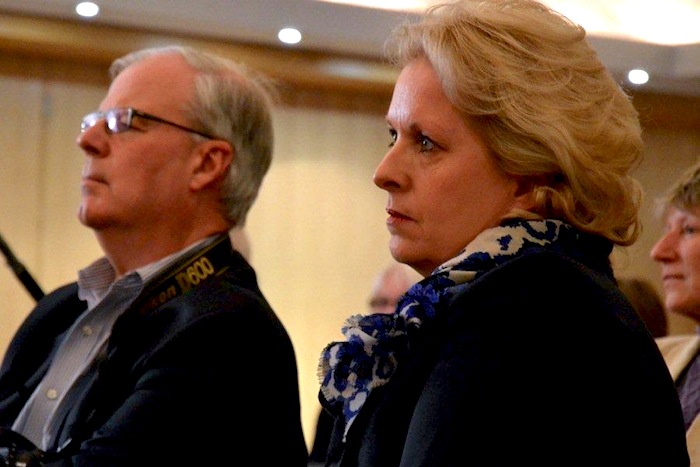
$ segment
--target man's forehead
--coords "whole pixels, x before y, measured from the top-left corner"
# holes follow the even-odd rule
[[[193,92],[195,71],[180,55],[168,54],[146,58],[127,67],[118,75],[114,79],[103,102],[101,109],[120,106],[129,106],[145,111],[173,110],[181,105]]]

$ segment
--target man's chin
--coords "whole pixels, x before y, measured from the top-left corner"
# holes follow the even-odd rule
[[[105,227],[107,223],[105,217],[96,213],[94,209],[89,209],[85,205],[81,205],[78,211],[78,219],[81,224],[85,226],[94,230],[99,230]]]

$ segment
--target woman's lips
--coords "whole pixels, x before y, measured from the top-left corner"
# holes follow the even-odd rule
[[[391,226],[395,226],[406,221],[412,220],[410,217],[398,211],[391,209],[386,209],[389,216],[387,220],[387,225]]]

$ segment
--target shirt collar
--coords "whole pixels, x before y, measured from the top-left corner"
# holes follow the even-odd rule
[[[78,297],[88,303],[88,309],[92,309],[97,304],[108,294],[114,284],[118,283],[135,281],[145,283],[182,256],[193,250],[210,244],[219,235],[217,234],[205,238],[190,245],[172,254],[129,272],[118,279],[116,271],[107,258],[103,257],[97,260],[78,272]]]

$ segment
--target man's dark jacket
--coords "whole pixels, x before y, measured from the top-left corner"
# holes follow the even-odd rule
[[[259,290],[254,271],[238,252],[233,250],[227,237],[222,253],[212,260],[223,266],[220,274],[211,276],[189,291],[147,311],[134,305],[117,319],[97,375],[91,380],[86,391],[74,402],[58,436],[57,447],[71,440],[67,449],[71,455],[49,465],[103,466],[170,465],[227,466],[272,465],[305,466],[307,455],[301,424],[297,368],[293,346],[285,329]],[[10,344],[0,371],[0,426],[9,428],[44,374],[66,331],[87,307],[77,296],[78,286],[74,283],[57,290],[43,298],[21,326]]]

